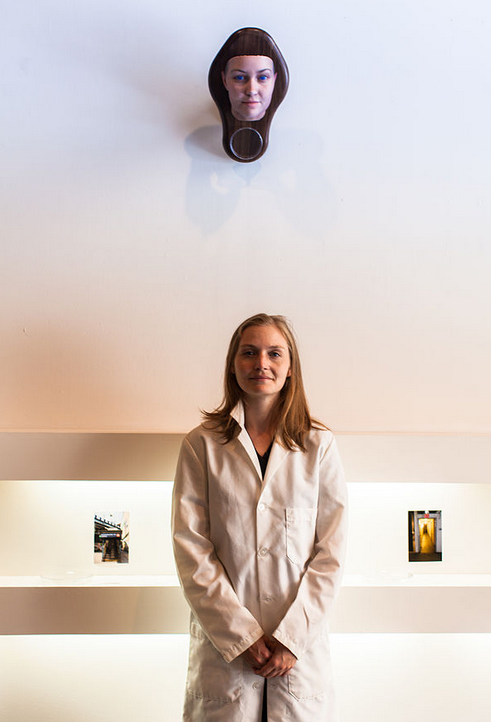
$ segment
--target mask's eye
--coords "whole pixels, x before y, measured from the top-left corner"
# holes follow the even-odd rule
[[[238,82],[242,82],[244,79],[244,75],[240,75],[239,73],[239,75],[235,75],[233,79]]]

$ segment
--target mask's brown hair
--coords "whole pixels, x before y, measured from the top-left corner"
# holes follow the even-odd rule
[[[305,444],[308,433],[313,428],[326,428],[323,424],[313,419],[310,415],[303,384],[300,359],[294,332],[285,316],[260,313],[253,316],[241,323],[234,333],[230,342],[226,359],[224,383],[224,398],[219,407],[210,412],[203,412],[206,427],[220,432],[226,444],[237,435],[237,424],[230,414],[237,404],[243,397],[243,392],[239,385],[233,372],[235,359],[243,332],[248,328],[254,326],[275,326],[284,337],[289,350],[291,375],[287,378],[282,389],[271,420],[279,441],[290,450],[298,449],[305,451]]]
[[[228,93],[222,81],[222,71],[226,71],[227,62],[234,57],[255,55],[264,56],[271,58],[277,75],[271,103],[268,112],[272,119],[277,108],[283,100],[287,92],[289,83],[289,74],[286,62],[279,48],[271,36],[263,30],[256,28],[243,28],[234,32],[226,41],[214,59],[210,67],[208,81],[210,92],[221,113],[227,108],[231,108]]]

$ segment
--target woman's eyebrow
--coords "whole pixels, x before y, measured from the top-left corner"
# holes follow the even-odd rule
[[[268,346],[268,350],[286,350],[286,347],[279,345]],[[255,349],[259,348],[256,345],[252,344],[242,344],[241,343],[240,348],[248,348]]]
[[[231,68],[230,72],[240,72],[248,75],[248,71],[240,69],[241,68]],[[255,71],[253,72],[258,73],[271,72],[274,70],[273,69],[268,67],[268,68],[263,69]]]

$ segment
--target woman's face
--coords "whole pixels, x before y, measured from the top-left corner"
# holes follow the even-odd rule
[[[270,57],[262,56],[252,56],[246,55],[231,58],[228,62],[225,70],[222,74],[223,83],[228,92],[231,105],[232,114],[236,119],[244,121],[256,121],[263,118],[270,104],[274,89],[276,78],[273,61]]]
[[[234,362],[233,370],[238,384],[246,397],[271,396],[278,396],[287,379],[291,375],[290,360],[290,355],[286,339],[276,326],[253,326],[246,328],[242,334]]]

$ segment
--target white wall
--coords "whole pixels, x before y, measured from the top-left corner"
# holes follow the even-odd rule
[[[155,1],[21,0],[2,13],[0,60],[3,69],[1,128],[0,428],[183,432],[198,421],[198,407],[217,403],[225,349],[233,327],[248,314],[261,310],[289,314],[299,333],[312,409],[337,431],[490,432],[491,384],[489,194],[490,139],[489,44],[491,12],[485,0],[372,1],[238,2],[185,0],[175,5]],[[229,33],[246,24],[268,29],[281,47],[291,71],[291,90],[274,118],[268,154],[253,164],[236,164],[221,152],[219,118],[206,90],[208,64]]]
[[[109,715],[132,722],[176,722],[180,720],[186,668],[187,639],[185,635],[77,636],[0,637],[0,692],[4,722],[104,722]],[[489,687],[488,662],[491,651],[491,635],[461,634],[457,635],[338,634],[330,636],[341,722],[377,722],[388,719],[398,722],[412,722],[423,715],[438,722],[461,722],[467,718],[475,722],[489,722]],[[117,660],[113,666],[103,663],[107,656]],[[30,694],[25,694],[27,680]]]
[[[0,207],[0,429],[183,432],[199,420],[198,408],[217,403],[226,344],[233,328],[244,316],[262,309],[292,317],[299,334],[312,410],[337,431],[490,433],[491,386],[489,192],[490,143],[489,46],[491,12],[485,0],[327,1],[248,3],[182,1],[172,7],[160,1],[24,0],[4,7],[0,32],[2,80]],[[152,638],[56,637],[2,638],[0,693],[7,722],[96,719],[109,710],[128,719],[179,719],[186,639]],[[387,718],[408,722],[429,706],[435,720],[484,722],[489,716],[487,666],[490,635],[336,635],[333,640],[343,722]],[[227,34],[244,25],[259,25],[273,34],[291,67],[291,88],[274,120],[268,153],[257,163],[238,165],[221,153],[219,119],[205,88],[208,66]],[[369,454],[384,482],[399,463],[400,480],[418,470],[411,441],[388,455],[388,467],[372,445]],[[111,647],[126,663],[113,688],[93,655]],[[374,467],[359,456],[352,459],[354,476]],[[432,457],[423,449],[425,482],[432,476]],[[445,450],[439,447],[435,474],[444,468]]]
[[[24,576],[65,578],[67,572],[75,572],[91,576],[174,575],[175,571],[171,542],[170,517],[172,483],[136,482],[90,482],[86,481],[54,482],[42,481],[36,482],[2,481],[0,486],[0,546],[4,551],[0,567],[0,587],[3,576]],[[94,537],[94,514],[103,510],[130,512],[130,564],[114,564],[94,565],[93,543]]]
[[[0,548],[4,551],[0,566],[0,587],[4,577],[15,576],[46,577],[63,575],[72,570],[88,575],[118,575],[122,578],[141,575],[175,575],[171,544],[170,525],[171,483],[142,482],[34,481],[29,482],[3,481],[0,485]],[[491,547],[491,529],[488,522],[491,505],[491,484],[399,484],[355,483],[349,485],[350,507],[350,531],[346,573],[378,577],[390,574],[403,578],[411,574],[491,574],[489,551]],[[130,565],[93,565],[93,520],[95,512],[106,511],[127,511],[130,515]],[[443,537],[443,554],[441,563],[408,562],[408,512],[416,509],[438,509],[442,511]]]
[[[491,507],[491,484],[384,484],[350,484],[350,530],[346,574],[378,575],[392,574],[401,578],[414,574],[491,574],[489,554],[491,547],[491,532],[488,521]],[[408,512],[418,509],[442,510],[442,527],[443,549],[441,562],[408,562]]]

